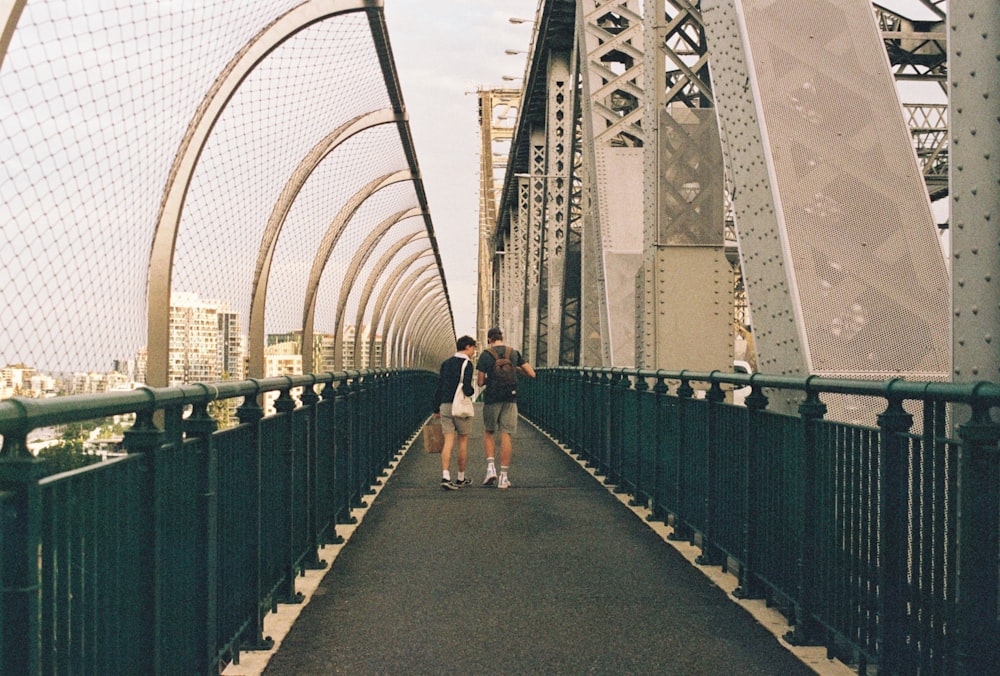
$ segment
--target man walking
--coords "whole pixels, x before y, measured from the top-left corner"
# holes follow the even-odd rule
[[[456,353],[443,362],[441,366],[437,389],[434,396],[434,416],[440,417],[444,440],[441,456],[442,473],[441,488],[447,490],[454,490],[472,483],[465,475],[469,435],[472,427],[472,417],[453,417],[452,403],[459,385],[465,395],[471,397],[475,391],[472,384],[472,367],[471,358],[475,352],[476,340],[468,335],[459,338],[456,342]],[[458,475],[455,481],[451,481],[450,470],[451,452],[457,435],[458,452]]]
[[[495,326],[488,331],[488,348],[480,355],[477,365],[477,385],[485,388],[483,397],[484,447],[487,463],[487,471],[483,486],[497,485],[501,490],[511,487],[508,474],[512,454],[512,444],[511,435],[516,432],[518,414],[516,398],[518,373],[534,378],[536,372],[517,350],[503,344],[503,332]],[[495,434],[500,436],[500,472],[498,476],[495,464]]]

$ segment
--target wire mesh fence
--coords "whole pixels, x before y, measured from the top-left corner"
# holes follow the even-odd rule
[[[100,391],[146,383],[155,385],[292,372],[301,367],[302,337],[311,319],[315,340],[329,351],[334,330],[355,333],[358,317],[371,318],[374,308],[357,305],[367,285],[372,306],[396,264],[375,264],[405,233],[426,233],[392,257],[399,262],[418,247],[437,249],[391,66],[381,21],[371,21],[371,4],[263,0],[249,4],[215,0],[190,4],[130,0],[96,3],[71,3],[42,0],[23,4],[7,49],[0,54],[0,398]],[[393,214],[412,208],[424,218],[407,218],[389,228],[353,280],[342,277],[373,229]],[[264,326],[259,346],[250,333],[254,311]],[[346,307],[338,308],[344,285],[351,285]],[[435,252],[438,287],[447,288]],[[251,359],[253,349],[274,354]],[[397,175],[372,191],[374,181]]]

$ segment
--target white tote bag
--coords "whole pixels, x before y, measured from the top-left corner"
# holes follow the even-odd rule
[[[459,383],[453,398],[451,413],[452,417],[459,418],[470,418],[474,416],[474,406],[472,398],[465,395],[463,391],[464,372],[466,367],[469,363],[469,360],[464,360],[460,376]]]

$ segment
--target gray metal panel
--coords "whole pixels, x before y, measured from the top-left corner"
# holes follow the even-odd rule
[[[635,366],[635,337],[636,275],[642,264],[643,241],[642,186],[642,148],[615,148],[596,148],[597,181],[601,205],[601,235],[605,284],[609,322],[609,332],[605,338],[609,344],[611,366]]]
[[[948,360],[948,281],[930,211],[879,33],[867,0],[784,0],[766,3],[708,0],[704,3],[720,128],[732,178],[737,227],[762,370],[780,373],[811,373],[881,379],[906,374],[920,378],[945,379]]]

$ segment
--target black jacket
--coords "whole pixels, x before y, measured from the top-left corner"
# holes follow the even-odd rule
[[[434,412],[439,414],[441,403],[451,404],[458,386],[463,363],[467,363],[464,374],[463,383],[463,392],[470,397],[476,392],[473,386],[473,375],[475,368],[471,360],[453,356],[442,363],[437,387],[434,398]]]

